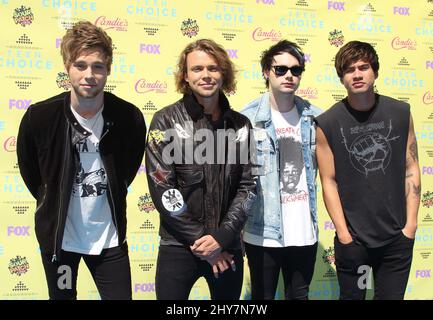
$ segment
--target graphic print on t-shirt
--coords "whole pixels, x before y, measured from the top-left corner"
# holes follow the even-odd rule
[[[307,182],[307,175],[302,148],[301,118],[296,107],[287,112],[280,112],[271,108],[271,115],[277,141],[277,150],[276,154],[278,163],[278,172],[279,194],[275,194],[278,190],[273,190],[271,201],[276,198],[280,198],[281,218],[276,213],[266,209],[263,211],[264,225],[270,225],[274,226],[281,219],[281,238],[277,239],[250,233],[244,231],[244,241],[251,244],[260,246],[277,248],[293,246],[306,246],[314,244],[317,240],[317,230],[314,226],[311,213],[310,206],[309,188]],[[264,138],[268,137],[265,133]],[[272,179],[277,178],[273,175]]]
[[[313,229],[312,219],[310,211],[309,196],[304,157],[302,149],[301,118],[296,107],[287,112],[283,113],[271,111],[278,143],[280,195],[283,232],[282,246],[301,246],[310,245],[316,242],[317,238]]]
[[[71,110],[78,122],[88,134],[87,137],[82,139],[75,144],[75,151],[78,153],[79,161],[73,183],[73,187],[69,204],[62,245],[62,250],[72,252],[89,255],[100,255],[103,249],[115,247],[119,245],[119,240],[115,223],[107,197],[108,190],[108,174],[104,166],[99,150],[99,144],[103,135],[104,120],[102,115],[103,109],[99,110],[97,114],[90,119],[86,119],[79,115],[71,105]]]
[[[89,167],[87,173],[83,166],[83,158],[86,162],[86,154],[91,153],[99,152],[98,148],[98,144],[94,144],[86,138],[84,141],[77,144],[77,150],[80,154],[80,162],[78,171],[74,181],[73,190],[73,196],[76,197],[86,198],[87,197],[96,197],[102,195],[106,192],[107,186],[107,179],[105,170],[103,167],[97,168],[93,168]]]
[[[89,197],[93,196],[95,197],[101,195],[105,193],[107,187],[105,169],[101,168],[97,170],[86,173],[82,167],[82,165],[80,162],[80,169],[76,176],[75,181],[73,192],[75,196],[84,197]]]
[[[371,123],[366,125],[356,126],[349,129],[351,135],[355,135],[355,137],[350,139],[353,142],[349,143],[342,127],[339,128],[343,139],[342,142],[344,144],[349,156],[352,166],[358,171],[362,173],[367,177],[369,173],[380,170],[384,173],[390,162],[392,157],[392,150],[389,142],[393,140],[399,139],[399,136],[391,137],[392,127],[392,122],[390,119],[388,128],[385,127],[385,122],[383,121],[375,123]],[[388,129],[388,132],[386,136],[382,135],[378,130]]]
[[[307,206],[308,200],[305,166],[302,151],[300,118],[295,107],[289,112],[285,113],[273,112],[273,120],[279,147],[279,164],[280,170],[279,174],[280,184],[281,203],[283,206],[296,204],[300,206],[302,202]]]
[[[300,151],[301,149],[301,145],[299,141],[295,141],[293,137],[282,136],[279,140],[279,145],[282,152],[283,156],[280,157],[280,180],[281,190],[282,194],[295,194],[299,193],[298,187],[300,179],[304,165],[302,154]]]

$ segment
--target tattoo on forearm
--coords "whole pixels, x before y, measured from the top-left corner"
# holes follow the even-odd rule
[[[406,183],[405,197],[408,198],[410,191],[410,183]]]
[[[418,160],[418,158],[417,143],[415,139],[414,142],[409,146],[410,154],[413,160],[417,162]]]
[[[413,176],[413,173],[410,173],[406,174],[406,179],[407,179]]]
[[[422,186],[413,184],[413,189],[412,187],[413,192],[416,197],[420,197],[421,191],[421,187]]]

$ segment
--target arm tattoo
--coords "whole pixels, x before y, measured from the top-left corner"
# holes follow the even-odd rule
[[[417,143],[415,139],[414,142],[409,146],[410,152],[410,154],[413,160],[416,162],[418,161],[418,158]]]
[[[410,191],[410,183],[406,183],[405,197],[408,198]]]
[[[414,184],[413,185],[413,192],[416,197],[420,197],[421,190],[421,186],[419,184],[418,186]]]

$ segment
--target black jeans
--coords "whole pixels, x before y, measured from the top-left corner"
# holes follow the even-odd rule
[[[338,280],[340,288],[340,300],[361,300],[365,299],[368,282],[366,278],[367,273],[366,269],[372,268],[373,272],[374,286],[374,299],[381,300],[403,300],[409,275],[412,259],[414,240],[406,237],[402,234],[390,244],[377,248],[368,248],[360,244],[353,242],[347,244],[343,244],[339,242],[337,237],[334,238],[335,260]]]
[[[100,255],[88,255],[64,251],[61,252],[61,262],[51,262],[52,255],[42,253],[42,260],[46,276],[48,287],[50,300],[75,300],[77,296],[77,291],[76,286],[80,259],[83,258],[94,280],[102,300],[128,300],[132,299],[132,291],[130,266],[128,254],[128,245],[125,243],[120,246],[103,250]]]
[[[205,277],[208,284],[212,300],[239,300],[242,288],[243,278],[243,257],[241,251],[230,252],[234,257],[236,268],[235,272],[230,268],[225,271],[216,278],[213,273],[211,265],[206,261],[202,260],[194,255],[189,248],[178,246],[174,246],[160,245],[157,262],[156,275],[156,296],[158,300],[187,300],[194,284],[201,276]]]
[[[285,295],[285,299],[304,300],[308,299],[309,286],[313,276],[317,250],[317,241],[314,245],[298,247],[293,246],[280,248],[264,247],[245,243],[245,247],[250,271],[252,300],[274,300],[280,272],[281,269],[283,275]]]

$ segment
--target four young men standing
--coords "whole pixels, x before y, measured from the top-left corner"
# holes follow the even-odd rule
[[[154,114],[149,131],[146,153],[146,165],[149,189],[154,203],[160,215],[160,243],[156,275],[156,294],[158,299],[187,299],[195,282],[202,275],[208,283],[212,299],[239,299],[242,287],[244,242],[250,271],[253,299],[274,299],[280,271],[283,275],[285,299],[308,299],[308,289],[313,275],[318,241],[316,178],[318,161],[325,205],[336,227],[335,250],[337,273],[342,299],[365,299],[365,287],[360,285],[361,267],[372,266],[375,283],[375,299],[403,299],[410,269],[420,196],[420,176],[414,127],[408,104],[375,93],[373,87],[379,68],[377,53],[367,42],[351,41],[341,48],[334,60],[337,72],[349,95],[324,113],[296,95],[305,66],[304,54],[296,44],[283,39],[264,52],[260,62],[268,91],[247,105],[241,114],[232,109],[226,95],[236,90],[235,69],[224,48],[211,40],[202,39],[189,44],[181,53],[175,78],[177,89],[184,97]],[[67,32],[62,41],[61,51],[71,84],[71,91],[33,105],[26,111],[20,126],[17,149],[19,167],[24,181],[37,202],[35,227],[47,280],[50,299],[75,299],[78,266],[81,258],[85,261],[95,281],[102,299],[131,299],[131,279],[126,236],[126,192],[142,161],[146,131],[143,116],[139,109],[114,95],[103,91],[112,62],[112,42],[104,31],[88,22],[80,22]],[[72,272],[72,288],[59,288],[59,268],[67,266]],[[316,157],[316,124],[317,128],[317,162]]]

